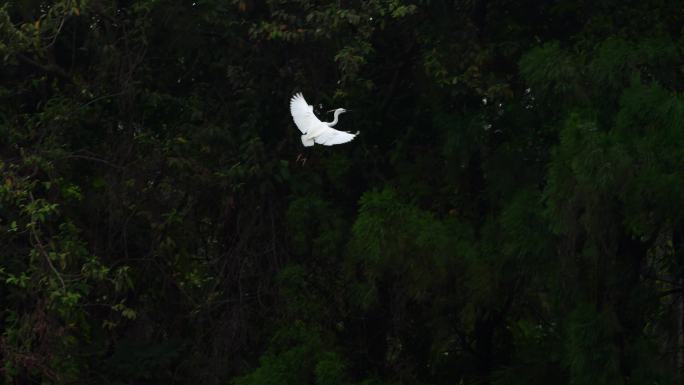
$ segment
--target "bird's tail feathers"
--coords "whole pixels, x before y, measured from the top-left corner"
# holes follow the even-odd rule
[[[310,147],[314,145],[314,139],[312,138],[308,138],[306,134],[304,135],[302,135],[301,138],[302,144],[306,147]]]

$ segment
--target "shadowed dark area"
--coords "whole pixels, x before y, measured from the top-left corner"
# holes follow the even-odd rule
[[[684,46],[682,3],[677,1],[345,0],[138,0],[24,0],[0,4],[0,382],[8,384],[459,385],[680,385],[684,371]],[[333,108],[348,109],[334,129],[360,134],[349,143],[304,148],[290,111],[290,98],[301,91],[321,121],[333,121]]]

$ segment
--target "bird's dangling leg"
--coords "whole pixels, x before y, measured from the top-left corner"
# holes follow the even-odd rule
[[[299,153],[295,161],[297,163],[299,163],[301,161],[302,166],[304,166],[306,162],[307,158],[302,154],[304,153]]]

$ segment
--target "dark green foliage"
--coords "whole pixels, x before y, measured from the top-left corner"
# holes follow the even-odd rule
[[[110,2],[101,0],[26,0],[0,5],[0,375],[7,384],[229,384],[241,385],[538,384],[681,384],[684,364],[684,279],[684,82],[681,2],[674,1],[467,1],[151,0]],[[339,129],[362,132],[351,144],[303,149],[288,110],[288,98],[301,90],[321,117],[338,105],[353,111],[341,118]]]

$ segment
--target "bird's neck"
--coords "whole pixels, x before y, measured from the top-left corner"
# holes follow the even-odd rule
[[[341,111],[337,110],[334,113],[334,118],[332,122],[327,123],[328,125],[328,126],[332,127],[338,123],[338,118],[341,113]]]

